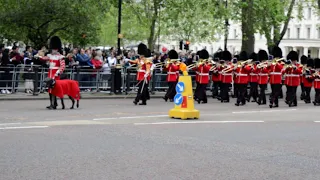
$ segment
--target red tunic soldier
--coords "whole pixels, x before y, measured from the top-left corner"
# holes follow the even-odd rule
[[[304,89],[305,93],[303,99],[305,102],[306,104],[311,103],[311,98],[310,94],[313,83],[314,78],[313,80],[312,74],[314,73],[314,63],[313,59],[308,59],[306,64],[306,68],[303,68],[303,73],[301,77],[302,78],[302,82],[303,88],[301,85],[301,89]]]
[[[289,106],[290,107],[297,106],[297,101],[296,94],[297,88],[300,84],[300,74],[302,74],[302,69],[298,63],[297,64],[298,54],[296,51],[292,51],[287,55],[287,59],[292,63],[288,65],[285,69],[285,74],[286,78],[285,80],[285,84],[287,87],[287,91],[286,102]]]
[[[273,62],[267,67],[269,68],[270,82],[272,92],[270,98],[270,102],[269,107],[271,108],[275,107],[279,107],[278,101],[282,86],[282,72],[283,66],[278,58],[282,58],[282,50],[278,47],[274,47],[273,52],[274,57],[278,57],[277,58],[273,60]]]
[[[199,58],[203,60],[203,63],[199,64],[198,69],[199,74],[198,75],[198,79],[199,87],[196,95],[197,99],[196,99],[199,104],[202,102],[203,103],[207,103],[207,96],[206,94],[207,86],[209,82],[209,72],[211,67],[208,63],[207,59],[209,58],[209,52],[204,49],[200,52],[199,57]]]
[[[304,82],[308,83],[309,82],[304,81],[304,77],[305,76],[301,75],[301,84],[300,82],[301,92],[300,99],[303,100],[304,100],[305,96]],[[303,55],[302,55],[300,59],[300,63],[303,65],[306,65],[308,60],[307,56]]]
[[[220,98],[218,97],[219,95],[219,89],[221,82],[221,74],[219,73],[219,69],[220,68],[216,67],[212,70],[212,80],[213,84],[212,95],[213,98]],[[214,61],[217,62],[221,59],[222,53],[223,52],[218,52],[215,54]]]
[[[259,97],[257,101],[258,105],[265,105],[266,103],[266,98],[265,91],[267,88],[268,81],[269,69],[267,68],[268,58],[268,53],[264,50],[260,50],[258,53],[258,58],[261,64],[257,65],[258,83],[260,90]]]
[[[247,89],[248,79],[248,74],[249,74],[251,70],[251,66],[246,63],[240,63],[235,69],[235,83],[237,83],[238,87],[237,101],[235,105],[237,106],[241,105],[245,105],[246,104],[245,93]]]
[[[253,52],[250,56],[249,59],[252,59],[253,65],[250,67],[252,67],[251,71],[249,75],[249,81],[248,79],[250,86],[250,90],[249,94],[247,98],[247,101],[250,102],[251,97],[253,98],[252,102],[257,102],[258,94],[258,70],[257,66],[260,62],[258,60],[257,54]]]
[[[167,102],[168,99],[171,101],[169,102],[173,102],[173,99],[176,93],[176,92],[175,88],[178,81],[178,76],[180,75],[176,72],[179,72],[179,66],[177,65],[178,57],[179,59],[178,53],[174,50],[170,50],[168,53],[168,64],[166,65],[167,73],[167,77],[168,87],[169,87],[163,99]]]
[[[314,63],[315,67],[315,71],[312,76],[313,76],[314,80],[313,87],[314,85],[315,93],[315,98],[313,102],[314,105],[316,106],[320,106],[320,73],[319,75],[320,67],[320,60],[319,58],[315,58]]]
[[[221,77],[221,83],[222,81],[221,88],[221,102],[229,102],[230,100],[229,93],[229,89],[231,86],[231,85],[233,78],[233,73],[232,75],[233,69],[233,64],[229,61],[231,61],[232,57],[231,53],[228,51],[224,51],[222,57],[223,55],[223,60],[226,61],[222,64]]]
[[[239,95],[238,89],[239,85],[238,83],[236,74],[234,74],[233,77],[233,92],[235,97],[238,98],[238,93]],[[237,62],[238,64],[242,62],[243,61],[249,60],[248,59],[248,55],[246,51],[242,51],[242,53],[241,51],[237,60]]]

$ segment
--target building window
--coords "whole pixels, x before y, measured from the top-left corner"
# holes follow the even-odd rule
[[[300,39],[300,28],[297,28],[297,39]]]
[[[310,20],[311,19],[312,9],[310,8],[308,8],[308,19]]]
[[[290,28],[288,28],[287,31],[287,38],[290,39]]]
[[[234,39],[237,39],[237,31],[238,30],[234,29]]]
[[[311,28],[307,28],[307,38],[310,39],[311,37]]]

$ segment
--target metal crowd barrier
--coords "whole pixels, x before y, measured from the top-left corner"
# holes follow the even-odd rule
[[[137,92],[136,68],[112,68],[106,71],[94,69],[88,66],[75,66],[66,68],[61,76],[61,79],[68,79],[77,80],[79,83],[81,91],[86,92],[103,92],[112,94],[117,93],[127,93]],[[32,82],[33,96],[46,90],[44,86],[44,81],[48,74],[48,69],[37,65],[20,65],[16,66],[10,65],[8,66],[0,66],[0,90],[7,89],[13,93],[18,92],[24,92],[26,87],[27,82]],[[159,69],[154,69],[151,80],[149,84],[150,93],[154,94],[156,92],[164,92],[168,88],[166,80],[167,74]],[[194,89],[196,87],[195,78],[195,73],[190,71],[189,75],[192,76],[193,84]],[[212,90],[212,81],[208,85],[207,90]]]

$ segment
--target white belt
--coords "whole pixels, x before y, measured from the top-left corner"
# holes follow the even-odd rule
[[[268,74],[259,73],[258,75],[261,76],[268,76]]]
[[[232,77],[232,73],[222,73],[222,75],[228,76],[226,75],[230,76],[231,75]]]
[[[282,73],[280,72],[271,72],[270,75],[282,75]]]
[[[286,77],[300,77],[300,75],[296,74],[286,74]]]
[[[252,76],[257,76],[259,74],[251,73],[249,74]]]
[[[209,75],[209,73],[199,73],[200,76],[204,76]]]
[[[167,74],[178,74],[175,72],[167,72]]]
[[[53,69],[59,69],[59,67],[52,67],[48,68],[52,70]]]
[[[320,79],[315,79],[315,81],[320,81]]]
[[[247,74],[235,73],[236,76],[249,76]]]
[[[138,70],[138,72],[147,72],[144,70]]]

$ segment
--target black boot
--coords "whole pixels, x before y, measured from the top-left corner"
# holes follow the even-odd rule
[[[139,103],[139,105],[147,105],[146,101],[141,102],[143,103]]]

